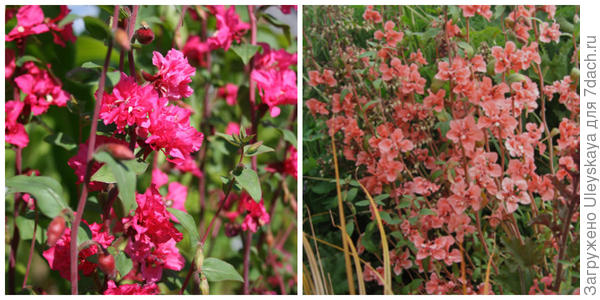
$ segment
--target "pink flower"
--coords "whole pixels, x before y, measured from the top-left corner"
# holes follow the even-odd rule
[[[290,14],[292,8],[296,10],[297,10],[297,5],[279,5],[280,9],[283,14]]]
[[[158,287],[155,283],[148,283],[143,286],[137,283],[131,284],[122,284],[117,286],[113,280],[109,280],[107,283],[107,288],[104,292],[104,295],[154,295],[159,294],[160,291]]]
[[[64,47],[66,46],[65,42],[69,41],[71,42],[75,42],[76,38],[73,33],[72,22],[70,22],[67,24],[63,25],[63,27],[59,27],[58,24],[60,22],[70,13],[70,9],[65,5],[61,5],[59,15],[55,18],[47,22],[49,29],[52,34],[54,39],[53,38],[53,42]]]
[[[163,172],[160,169],[157,168],[153,169],[152,174],[151,184],[156,186],[158,188],[168,183],[169,180],[168,175]]]
[[[520,179],[513,179],[509,177],[505,177],[502,182],[502,191],[497,195],[498,199],[505,201],[506,209],[507,213],[512,213],[518,208],[518,204],[531,204],[531,198],[527,192],[528,188],[526,180]]]
[[[378,23],[382,22],[382,17],[380,13],[376,11],[373,10],[373,6],[371,5],[369,5],[363,14],[363,19],[368,22]]]
[[[242,224],[242,229],[245,231],[249,230],[253,232],[256,232],[259,226],[262,226],[270,222],[270,217],[266,210],[264,206],[264,202],[262,199],[258,203],[251,198],[247,193],[243,193],[240,201],[240,205],[247,213]]]
[[[200,170],[195,160],[191,155],[187,155],[183,161],[175,165],[176,168],[181,171],[190,173],[198,178],[203,176],[203,174]]]
[[[220,6],[211,6],[210,9],[213,14],[215,14],[217,31],[215,32],[213,36],[208,39],[208,44],[211,49],[223,48],[226,52],[234,41],[239,42],[242,37],[250,27],[250,25],[241,21],[235,10],[235,6],[231,6],[226,10],[224,6],[218,5]]]
[[[297,161],[298,163],[297,155],[297,151],[295,147],[291,145],[288,149],[288,158],[285,160],[284,165],[284,174],[290,175],[297,179]]]
[[[280,114],[280,110],[279,106],[287,104],[294,105],[297,101],[296,71],[288,70],[279,71],[271,69],[272,70],[258,70],[254,69],[251,74],[251,77],[257,84],[262,101],[268,105],[271,117],[276,117]]]
[[[149,119],[142,123],[138,135],[145,138],[145,143],[155,150],[160,150],[164,152],[168,160],[178,165],[184,162],[189,154],[199,150],[202,144],[204,138],[203,134],[190,125],[190,119],[191,111],[174,105],[166,105],[158,103],[154,109],[149,115]]]
[[[61,83],[55,79],[45,70],[39,68],[32,62],[30,61],[25,63],[23,67],[27,72],[27,73],[15,78],[15,82],[20,90],[27,95],[24,100],[26,104],[30,105],[33,115],[39,115],[47,111],[50,105],[65,106],[68,100],[70,95],[63,91]]]
[[[559,24],[555,22],[551,26],[546,22],[544,22],[540,24],[540,33],[539,40],[544,43],[549,43],[552,41],[558,43],[560,38]]]
[[[12,41],[16,39],[24,38],[30,35],[35,35],[46,32],[50,29],[48,27],[44,22],[44,15],[42,10],[39,5],[27,5],[20,8],[17,13],[17,25],[6,35],[5,40],[8,41]]]
[[[444,103],[445,91],[444,89],[439,89],[437,93],[434,94],[429,88],[428,91],[429,95],[428,96],[424,98],[423,103],[427,108],[430,108],[438,112],[442,111],[444,107]]]
[[[61,276],[62,277],[70,281],[70,251],[71,229],[67,227],[62,236],[56,243],[54,246],[43,252],[43,256],[48,262],[51,269],[58,271]],[[88,260],[89,257],[97,253],[98,249],[96,245],[92,245],[79,252],[78,261],[78,268],[85,276],[89,275],[97,269],[97,264]],[[111,246],[114,237],[107,232],[101,232],[102,225],[93,223],[88,225],[92,234],[92,239],[105,247]],[[83,223],[88,224],[84,219]]]
[[[176,243],[184,237],[174,226],[169,220],[170,216],[167,210],[162,197],[155,187],[151,187],[143,194],[136,194],[136,201],[138,206],[133,217],[128,218],[124,218],[124,224],[132,230],[136,241],[150,242],[156,245],[167,242],[172,238]]]
[[[86,162],[88,147],[89,140],[84,143],[80,144],[77,154],[68,160],[68,165],[74,170],[77,177],[77,184],[83,183],[86,170]],[[96,135],[95,148],[96,149],[102,145],[108,143],[114,143],[123,145],[128,146],[127,142],[122,140],[111,137]],[[89,185],[90,190],[94,191],[101,190],[105,185],[104,183],[95,181],[91,181]],[[103,163],[94,162],[91,167],[91,175],[95,174],[96,171],[102,167]]]
[[[329,115],[329,111],[327,110],[327,106],[325,103],[321,102],[314,98],[311,98],[305,102],[305,104],[309,109],[312,115],[316,117],[316,114],[327,115]]]
[[[217,94],[219,98],[220,97],[225,98],[228,105],[232,106],[236,104],[238,89],[237,85],[231,83],[227,83],[224,87],[220,87]]]
[[[159,52],[155,51],[154,50],[152,62],[158,68],[158,72],[153,77],[152,83],[159,92],[160,96],[169,98],[171,100],[176,100],[189,97],[194,92],[188,85],[191,81],[191,77],[195,75],[195,68],[189,65],[188,61],[180,50],[171,49],[164,58]]]
[[[110,95],[105,92],[100,111],[99,116],[103,121],[105,125],[112,123],[116,123],[117,131],[123,133],[126,126],[131,126],[135,125],[140,126],[146,122],[148,118],[148,114],[155,110],[155,106],[166,105],[166,100],[159,98],[158,94],[152,85],[139,86],[134,77],[128,77],[125,73],[121,73],[121,77],[119,82],[114,88]]]
[[[237,123],[233,122],[229,122],[225,130],[225,132],[227,135],[238,134],[240,133],[240,125]]]
[[[489,21],[492,16],[492,12],[490,9],[490,5],[459,5],[463,12],[464,17],[469,18],[469,17],[473,17],[476,13],[482,16],[487,20]]]
[[[12,77],[14,73],[16,67],[15,58],[15,54],[13,50],[7,48],[5,51],[5,79],[8,79]]]
[[[185,205],[186,200],[188,191],[187,187],[177,182],[171,182],[168,187],[168,192],[165,198],[165,206],[187,212]],[[179,222],[175,216],[169,213],[172,220],[176,222]]]
[[[475,121],[472,115],[469,115],[463,119],[454,120],[450,121],[450,129],[447,133],[447,138],[451,140],[455,143],[461,143],[466,150],[473,150],[476,142],[482,140],[484,137],[483,132],[476,126]]]
[[[182,51],[185,57],[187,57],[191,63],[199,67],[206,67],[206,55],[210,50],[210,49],[207,43],[202,42],[199,36],[190,36],[186,42]]]
[[[14,100],[9,101],[5,102],[5,141],[18,147],[23,148],[27,146],[29,141],[28,135],[23,124],[19,123],[18,119],[23,110],[24,104],[23,102]]]

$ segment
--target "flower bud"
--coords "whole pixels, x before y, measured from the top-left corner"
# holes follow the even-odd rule
[[[209,284],[207,278],[204,274],[201,274],[200,289],[203,295],[209,295]]]
[[[257,152],[260,147],[263,143],[262,141],[259,141],[255,143],[250,145],[247,150],[247,154],[251,155]]]
[[[109,253],[108,252],[104,253],[101,249],[98,258],[98,265],[102,272],[110,276],[114,276],[116,271],[115,266],[115,260],[113,256]]]
[[[522,74],[518,73],[514,73],[509,76],[508,75],[507,81],[509,85],[516,82],[522,82],[526,81],[528,77]]]
[[[135,158],[135,157],[132,151],[126,146],[122,144],[114,143],[108,143],[100,146],[97,151],[105,151],[109,153],[113,158],[120,160],[130,160]]]
[[[570,77],[572,81],[573,82],[577,84],[579,82],[580,74],[580,70],[578,68],[574,67],[571,71],[570,73]]]
[[[197,250],[196,251],[194,259],[195,267],[196,270],[202,270],[203,260],[204,262],[204,257],[203,250],[201,246],[198,246]]]
[[[240,233],[241,229],[241,227],[239,224],[233,223],[226,223],[225,226],[225,233],[227,237],[232,237],[236,236]]]
[[[142,25],[135,33],[135,38],[142,44],[148,44],[152,42],[154,38],[154,34],[152,30],[147,26],[146,25]]]
[[[120,46],[121,49],[128,51],[131,49],[130,45],[130,41],[127,33],[123,30],[124,29],[118,28],[115,33],[115,39],[116,43]]]
[[[53,247],[56,243],[62,236],[64,232],[66,227],[65,222],[65,220],[63,216],[59,215],[54,218],[49,225],[47,231],[47,244],[49,247]]]

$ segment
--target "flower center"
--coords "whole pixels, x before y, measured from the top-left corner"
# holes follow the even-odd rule
[[[54,101],[52,100],[54,100],[52,95],[51,94],[47,94],[46,97],[46,101],[50,103]]]
[[[17,29],[18,32],[23,33],[25,30],[23,26],[18,26]]]

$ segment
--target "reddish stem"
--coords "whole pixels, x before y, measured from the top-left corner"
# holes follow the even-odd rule
[[[90,134],[86,159],[86,170],[82,190],[78,204],[77,209],[71,229],[71,233],[70,252],[70,266],[71,294],[76,296],[78,293],[78,266],[77,259],[78,255],[77,234],[84,210],[88,192],[88,185],[91,174],[91,170],[92,160],[95,148],[96,136],[98,119],[103,97],[107,71],[113,46],[113,42],[111,38],[108,42],[107,54],[104,63],[98,89],[97,99],[91,124]],[[118,23],[119,7],[117,4],[114,9],[113,22],[113,31],[115,31]]]
[[[31,265],[36,240],[37,228],[39,216],[35,199],[34,199],[35,213],[34,226],[30,249],[29,254],[28,261],[24,278],[22,286],[22,289],[25,289],[26,287],[28,277]]]

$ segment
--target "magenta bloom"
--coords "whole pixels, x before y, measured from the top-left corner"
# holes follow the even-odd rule
[[[251,74],[251,79],[255,81],[259,90],[259,93],[263,102],[268,105],[272,117],[277,117],[280,113],[279,105],[290,104],[292,105],[297,103],[297,95],[296,72],[288,68],[297,63],[297,54],[291,54],[282,49],[274,51],[270,48],[268,44],[261,43],[264,53],[255,55],[255,68]]]
[[[205,58],[206,53],[210,51],[209,47],[207,43],[202,42],[199,36],[190,36],[187,41],[182,51],[185,57],[187,57],[191,63],[197,66],[202,67],[206,67],[206,63]]]
[[[104,295],[155,295],[160,293],[158,286],[154,283],[145,284],[143,286],[137,283],[133,284],[124,284],[117,286],[114,281],[110,280],[107,283],[107,288],[104,292]]]
[[[229,122],[225,130],[225,133],[229,135],[235,134],[239,134],[240,132],[240,125],[237,123],[233,122]]]
[[[24,38],[30,35],[34,35],[42,33],[49,31],[49,27],[44,23],[44,15],[42,10],[39,5],[28,5],[20,8],[17,13],[17,25],[5,36],[5,41],[12,41],[16,39]]]
[[[71,231],[69,227],[66,227],[62,236],[56,243],[54,246],[43,252],[43,256],[48,262],[51,269],[58,271],[62,278],[70,280],[70,249]],[[79,252],[78,263],[78,269],[86,276],[92,274],[97,268],[97,264],[87,260],[91,256],[97,253],[98,249],[96,245],[92,245]],[[88,225],[92,233],[92,239],[100,244],[104,247],[107,247],[111,245],[115,237],[106,232],[101,232],[102,225],[93,223]],[[82,221],[87,224],[85,220]]]
[[[187,109],[172,105],[166,106],[158,104],[150,114],[149,119],[140,126],[145,130],[147,138],[145,142],[151,146],[154,150],[161,150],[167,155],[167,159],[177,165],[185,161],[187,155],[200,149],[204,138],[203,134],[190,125],[189,119],[191,112]]]
[[[11,49],[6,49],[5,52],[5,79],[11,78],[13,75],[16,67],[15,58],[15,54],[13,50]]]
[[[292,8],[296,10],[297,10],[297,5],[280,5],[280,9],[283,14],[290,14]]]
[[[242,36],[250,29],[250,25],[241,21],[235,10],[235,6],[231,6],[227,9],[221,5],[210,7],[211,11],[215,15],[217,23],[216,24],[217,30],[213,36],[208,39],[208,43],[211,49],[223,48],[226,52],[234,41],[239,42]]]
[[[138,85],[134,77],[128,77],[125,73],[121,73],[121,77],[119,82],[114,88],[110,95],[105,92],[99,116],[103,120],[105,124],[115,123],[117,127],[117,132],[123,132],[126,126],[140,125],[148,120],[148,115],[159,103],[159,95],[151,85],[143,86]]]
[[[22,111],[24,106],[24,102],[13,100],[5,102],[5,141],[18,147],[23,148],[27,146],[29,141],[28,135],[23,124],[17,122],[17,120]]]
[[[263,102],[269,106],[270,114],[273,117],[277,117],[280,113],[279,105],[290,104],[292,105],[297,103],[297,94],[296,75],[295,71],[289,70],[285,70],[281,72],[276,70],[253,70],[251,74],[252,80],[256,81],[259,89],[259,93]]]
[[[217,92],[218,96],[226,99],[227,104],[231,106],[235,105],[237,98],[238,88],[235,84],[229,83],[227,83],[224,87],[220,87]]]
[[[69,98],[69,94],[62,90],[62,85],[53,78],[48,72],[37,67],[32,61],[26,62],[23,66],[27,73],[15,78],[15,82],[20,90],[27,95],[24,100],[26,104],[30,105],[33,115],[39,115],[47,111],[50,105],[55,105],[60,107],[65,106]]]
[[[61,21],[68,15],[70,11],[66,5],[60,5],[60,12],[58,16],[48,22],[49,29],[52,34],[54,39],[54,43],[58,44],[64,47],[66,46],[65,42],[69,41],[71,42],[75,42],[76,38],[73,33],[72,22],[64,25],[63,27],[59,27],[58,24]]]
[[[154,76],[153,84],[159,92],[161,96],[169,98],[171,100],[176,100],[189,97],[194,92],[188,84],[191,83],[191,77],[195,75],[195,69],[190,65],[182,52],[175,49],[171,49],[164,58],[160,53],[154,50],[152,62],[158,68],[158,72]]]
[[[241,201],[240,205],[244,207],[247,213],[242,224],[242,229],[245,231],[249,230],[255,233],[259,227],[269,223],[270,221],[270,217],[264,206],[264,202],[263,199],[258,203],[253,200],[249,195],[243,194],[240,201]]]

